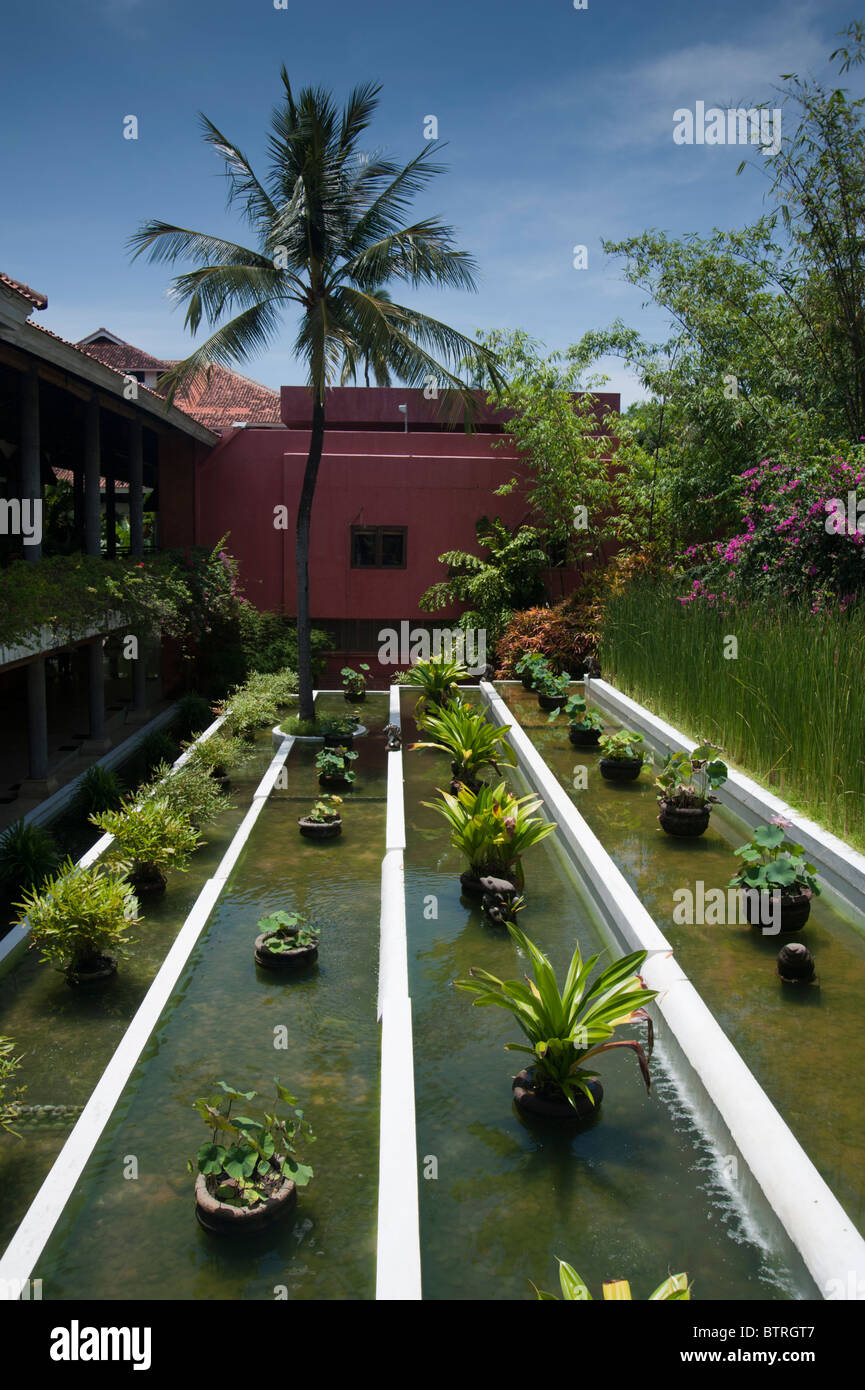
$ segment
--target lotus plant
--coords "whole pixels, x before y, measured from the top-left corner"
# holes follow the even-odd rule
[[[457,987],[475,995],[474,1005],[496,1005],[510,1011],[529,1044],[507,1043],[506,1050],[527,1053],[533,1061],[535,1089],[565,1098],[575,1111],[578,1092],[596,1104],[588,1083],[597,1073],[586,1069],[585,1063],[604,1052],[625,1047],[635,1052],[646,1089],[650,1090],[649,1064],[653,1045],[653,1023],[644,1006],[658,996],[656,991],[648,990],[638,972],[646,959],[646,951],[627,954],[599,974],[589,988],[589,977],[599,958],[597,954],[584,961],[577,942],[561,992],[549,959],[515,924],[507,922],[507,928],[518,948],[530,959],[534,979],[504,981],[477,967],[470,968],[470,979],[455,981]],[[647,1053],[636,1039],[613,1039],[616,1029],[633,1021],[647,1024]]]
[[[431,749],[449,754],[455,781],[451,789],[456,792],[456,783],[464,784],[474,791],[478,789],[481,771],[490,765],[498,774],[500,761],[509,766],[516,765],[506,737],[510,726],[496,727],[483,714],[464,705],[457,705],[449,708],[442,708],[427,715],[424,721],[424,730],[431,738],[412,744],[412,751],[419,749]]]
[[[728,770],[726,763],[712,756],[721,750],[709,742],[703,742],[690,753],[682,751],[672,753],[655,781],[658,801],[677,808],[700,808],[720,801],[712,793],[727,780]]]
[[[585,732],[593,730],[601,731],[604,727],[604,720],[600,710],[596,707],[588,705],[583,694],[574,694],[569,696],[567,702],[562,708],[553,710],[548,717],[548,723],[553,723],[562,713],[566,716],[570,726]]]
[[[781,823],[768,826],[759,826],[755,829],[752,840],[739,847],[734,854],[743,861],[742,866],[729,882],[729,887],[766,892],[779,892],[783,898],[802,894],[819,895],[821,890],[815,875],[817,871],[813,864],[805,860],[803,847],[787,839]]]

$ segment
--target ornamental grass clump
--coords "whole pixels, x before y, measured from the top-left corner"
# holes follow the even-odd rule
[[[18,819],[0,837],[0,888],[11,894],[37,886],[56,869],[60,861],[60,850],[53,836],[43,827]]]

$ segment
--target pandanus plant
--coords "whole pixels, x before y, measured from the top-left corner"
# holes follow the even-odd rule
[[[504,981],[477,967],[470,968],[471,979],[456,981],[456,987],[475,994],[474,1005],[495,1005],[510,1010],[529,1044],[507,1043],[506,1050],[530,1054],[535,1070],[535,1088],[563,1096],[576,1111],[576,1094],[581,1093],[595,1103],[588,1081],[597,1075],[584,1066],[589,1060],[613,1049],[628,1048],[635,1053],[646,1088],[650,1090],[649,1064],[653,1046],[653,1024],[644,1006],[658,995],[646,987],[638,972],[646,957],[646,951],[627,954],[599,974],[589,988],[589,977],[599,958],[597,954],[584,961],[577,943],[563,988],[559,990],[549,958],[516,926],[508,921],[507,929],[517,945],[531,961],[534,979]],[[647,1024],[647,1053],[636,1039],[613,1039],[616,1028],[635,1021]]]
[[[559,1272],[562,1301],[592,1301],[592,1295],[584,1281],[569,1264],[559,1259]],[[649,1296],[648,1301],[690,1301],[690,1287],[687,1274],[683,1272],[668,1276]],[[606,1280],[602,1285],[604,1301],[632,1301],[629,1281],[625,1280]],[[538,1300],[559,1301],[557,1295],[539,1290],[533,1283]]]
[[[469,871],[477,879],[489,876],[512,880],[518,888],[523,886],[521,854],[556,830],[556,824],[544,821],[535,814],[543,803],[531,794],[516,798],[502,781],[495,787],[483,786],[476,792],[462,785],[456,794],[440,792],[441,801],[424,804],[438,811],[447,820],[451,830],[450,841],[469,860]]]
[[[432,737],[412,744],[412,751],[419,749],[430,749],[450,754],[455,781],[477,791],[482,770],[490,765],[498,774],[500,762],[510,766],[516,765],[507,739],[508,727],[496,727],[482,714],[462,704],[428,714],[424,721],[424,731]]]

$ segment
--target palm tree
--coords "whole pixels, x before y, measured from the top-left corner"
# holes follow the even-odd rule
[[[268,145],[270,165],[266,182],[259,182],[248,159],[202,114],[204,137],[225,163],[229,206],[236,203],[252,229],[257,249],[157,220],[146,222],[131,239],[135,257],[146,251],[152,261],[190,260],[197,267],[174,277],[172,294],[186,306],[185,324],[194,335],[204,319],[215,331],[162,379],[171,399],[178,388],[214,364],[232,366],[277,338],[282,310],[291,305],[299,306],[294,351],[306,362],[311,396],[311,437],[296,519],[297,620],[300,718],[313,718],[308,563],[311,512],[324,438],[327,388],[336,381],[354,378],[365,360],[412,387],[434,376],[453,411],[461,403],[467,425],[476,400],[458,373],[461,359],[478,354],[477,344],[444,323],[383,296],[379,288],[394,281],[474,291],[475,261],[454,246],[454,230],[433,216],[405,224],[409,203],[443,167],[431,158],[439,142],[431,142],[403,168],[378,153],[362,154],[358,146],[377,106],[381,85],[368,83],[354,88],[340,114],[330,93],[320,87],[303,89],[295,100],[284,64],[280,72],[285,94],[272,112]]]

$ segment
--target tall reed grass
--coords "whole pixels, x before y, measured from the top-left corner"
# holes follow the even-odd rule
[[[695,739],[708,738],[725,748],[728,761],[858,848],[865,849],[865,604],[843,613],[812,615],[807,607],[745,605],[723,612],[698,601],[682,604],[666,586],[645,583],[610,598],[598,646],[603,677]],[[729,637],[738,639],[738,656],[725,659]]]

